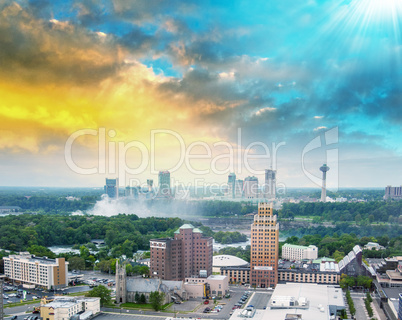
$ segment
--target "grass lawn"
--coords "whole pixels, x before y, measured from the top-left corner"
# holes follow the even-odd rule
[[[68,296],[80,296],[84,295],[84,296],[90,291],[82,291],[84,292],[80,292],[70,293],[66,295]]]
[[[33,300],[28,301],[24,301],[21,303],[22,302],[14,303],[4,303],[3,306],[4,308],[20,306],[24,305],[31,304],[39,303],[40,301],[40,299],[39,299],[32,301]]]
[[[140,304],[128,302],[120,305],[121,308],[123,308],[140,309],[153,310],[152,305],[150,304]],[[169,303],[162,306],[162,310],[164,310],[170,307],[173,303]]]

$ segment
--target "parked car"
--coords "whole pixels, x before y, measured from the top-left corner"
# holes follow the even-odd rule
[[[208,307],[206,307],[203,311],[203,313],[207,313],[211,312],[211,309]]]
[[[209,304],[209,300],[208,299],[204,301],[204,304]]]

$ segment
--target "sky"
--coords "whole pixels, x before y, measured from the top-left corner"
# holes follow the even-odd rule
[[[331,188],[402,186],[402,35],[402,0],[308,0],[202,1],[154,0],[140,1],[108,0],[94,1],[54,0],[0,1],[0,186],[16,186],[102,187],[106,178],[119,177],[121,186],[143,184],[151,177],[157,185],[158,171],[167,170],[171,172],[172,183],[197,186],[226,183],[229,172],[235,172],[239,179],[254,175],[263,183],[264,170],[271,168],[277,171],[277,184],[282,187],[319,187],[320,165],[328,163],[327,185]]]

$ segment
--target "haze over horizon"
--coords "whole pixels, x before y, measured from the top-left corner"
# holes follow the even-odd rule
[[[122,0],[88,1],[55,1],[1,0],[0,5],[0,163],[1,186],[102,187],[106,178],[120,177],[124,185],[152,178],[157,186],[158,170],[170,170],[174,182],[195,185],[226,182],[229,172],[235,172],[239,179],[255,174],[263,184],[263,169],[277,169],[277,183],[289,188],[306,187],[319,188],[320,166],[326,162],[331,169],[327,174],[327,189],[402,186],[402,124],[402,2],[397,0],[273,1],[177,1],[126,1]],[[269,156],[245,159],[244,154]]]

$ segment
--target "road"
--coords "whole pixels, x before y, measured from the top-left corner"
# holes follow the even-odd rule
[[[272,295],[272,291],[270,292],[258,292],[254,293],[254,294],[251,301],[247,304],[249,305],[253,305],[256,309],[265,309],[267,306],[270,299]]]
[[[355,306],[356,312],[355,316],[356,320],[367,320],[368,318],[365,307],[363,299],[365,297],[365,293],[361,293],[351,292],[351,296]]]

